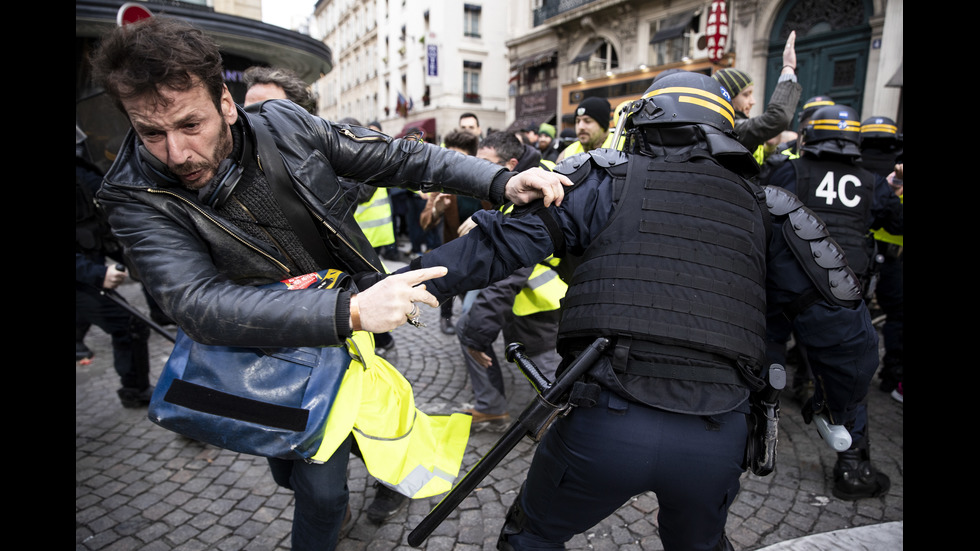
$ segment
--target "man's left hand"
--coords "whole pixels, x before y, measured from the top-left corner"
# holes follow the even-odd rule
[[[545,170],[539,167],[535,167],[524,171],[511,178],[507,184],[505,194],[506,198],[516,205],[523,205],[542,198],[546,208],[551,204],[560,205],[564,194],[564,186],[572,186],[572,181],[563,175]]]

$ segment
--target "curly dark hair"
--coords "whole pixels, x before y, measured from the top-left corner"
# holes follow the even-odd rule
[[[476,156],[479,145],[479,137],[464,131],[458,130],[453,130],[446,135],[443,141],[446,148],[453,148],[461,150],[472,156]]]
[[[116,28],[104,36],[90,58],[95,81],[101,84],[118,108],[125,113],[122,101],[134,98],[151,97],[157,102],[163,102],[162,87],[185,92],[199,83],[204,85],[216,107],[220,109],[220,101],[224,88],[222,57],[217,44],[200,30],[179,19],[158,15]]]
[[[250,88],[256,84],[273,84],[282,88],[287,98],[305,109],[312,114],[316,114],[316,100],[308,84],[292,71],[284,68],[257,66],[251,66],[244,73],[245,87]]]

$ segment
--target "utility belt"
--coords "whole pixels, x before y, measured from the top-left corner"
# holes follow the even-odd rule
[[[615,372],[620,373],[699,382],[744,385],[737,372],[732,366],[733,361],[718,354],[683,346],[679,346],[653,342],[621,336],[616,341],[612,365]],[[685,360],[675,364],[662,359],[671,356]],[[691,365],[692,359],[699,365]]]

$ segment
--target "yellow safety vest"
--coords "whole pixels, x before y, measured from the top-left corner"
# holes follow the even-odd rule
[[[904,235],[893,235],[883,229],[874,230],[874,237],[876,240],[897,245],[903,247],[904,239]],[[904,203],[903,195],[899,197],[903,205]]]
[[[563,152],[562,159],[565,159],[573,155],[584,152],[584,147],[580,141],[576,141],[567,146]],[[611,148],[612,146],[614,135],[614,131],[609,131],[600,148]],[[624,138],[621,138],[619,148],[621,149]]]
[[[373,247],[380,247],[395,243],[395,239],[391,203],[388,196],[387,188],[379,187],[366,203],[358,205],[353,216]]]
[[[540,312],[557,310],[560,306],[560,302],[565,295],[568,285],[559,277],[557,272],[551,268],[558,265],[561,260],[550,256],[545,262],[549,264],[538,263],[534,268],[525,285],[515,298],[512,310],[516,316],[525,316]]]
[[[560,306],[560,302],[567,290],[567,284],[561,279],[553,268],[559,264],[560,259],[550,256],[543,261],[548,265],[540,263],[536,264],[525,285],[515,298],[511,311],[518,316],[524,316],[540,312],[557,310]],[[498,209],[505,215],[510,213],[515,206],[511,203],[507,203]]]
[[[312,460],[326,461],[352,431],[369,474],[401,494],[418,499],[449,492],[458,474],[470,434],[471,416],[467,414],[428,415],[416,408],[411,384],[385,359],[374,354],[374,335],[358,330],[345,342],[352,358],[328,417],[322,444]]]

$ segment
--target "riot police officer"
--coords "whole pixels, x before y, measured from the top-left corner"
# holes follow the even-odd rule
[[[817,109],[804,128],[801,137],[801,157],[784,163],[763,184],[784,188],[795,194],[822,219],[834,240],[842,246],[849,265],[861,280],[864,294],[874,272],[875,243],[870,230],[880,228],[902,234],[902,206],[884,181],[860,166],[860,122],[854,109],[838,104]],[[811,364],[833,357],[809,348],[826,346],[827,331],[841,331],[844,326],[833,322],[839,317],[837,312],[822,313],[817,319],[828,319],[820,327],[805,322],[798,316],[803,312],[817,312],[821,306],[805,294],[793,300],[776,299],[771,305],[768,326],[770,361],[784,362],[785,344],[793,331]],[[853,500],[883,495],[890,487],[889,478],[871,465],[867,420],[867,404],[863,402],[858,406],[854,423],[846,425],[852,437],[852,448],[839,453],[834,470],[834,495],[840,499]],[[863,369],[878,370],[877,349],[872,362],[870,357]],[[819,394],[808,407],[820,411]],[[834,361],[853,362],[858,359],[840,356]]]
[[[903,357],[904,324],[903,317],[903,296],[904,235],[894,234],[883,229],[879,229],[874,232],[878,252],[883,261],[880,267],[878,283],[875,289],[875,297],[886,318],[882,331],[885,352],[882,369],[879,374],[881,391],[892,392],[894,398],[902,400],[902,393],[899,387],[903,379],[904,362]],[[903,164],[904,150],[904,135],[899,132],[895,121],[887,117],[875,116],[862,121],[861,132],[861,148],[862,166],[880,176],[886,177],[894,171],[897,164]],[[898,189],[900,200],[904,205],[903,182],[893,180],[889,184]]]
[[[550,255],[578,260],[562,305],[558,341],[562,372],[598,336],[612,342],[569,398],[577,406],[553,424],[540,441],[525,482],[509,512],[498,543],[500,549],[555,548],[602,520],[634,495],[653,490],[660,504],[659,531],[665,549],[731,549],[724,531],[728,510],[739,489],[739,478],[746,468],[751,394],[765,387],[767,288],[792,296],[813,291],[828,309],[840,309],[848,314],[847,335],[836,334],[841,354],[877,356],[877,339],[855,278],[813,214],[783,189],[767,193],[746,178],[760,169],[750,152],[736,140],[730,98],[717,82],[702,74],[679,72],[655,81],[648,92],[626,110],[624,150],[600,149],[570,157],[555,168],[576,183],[559,206],[520,208],[508,217],[487,210],[473,215],[478,226],[467,235],[412,261],[410,267],[449,266],[448,275],[427,282],[427,289],[439,298],[486,285]],[[874,372],[859,364],[828,361],[814,365],[828,383],[819,407],[837,422],[852,421],[856,405]],[[769,239],[791,215],[801,222],[788,225],[777,252],[796,258],[792,250],[827,250],[833,262],[819,266],[806,256],[777,275],[769,272]]]

